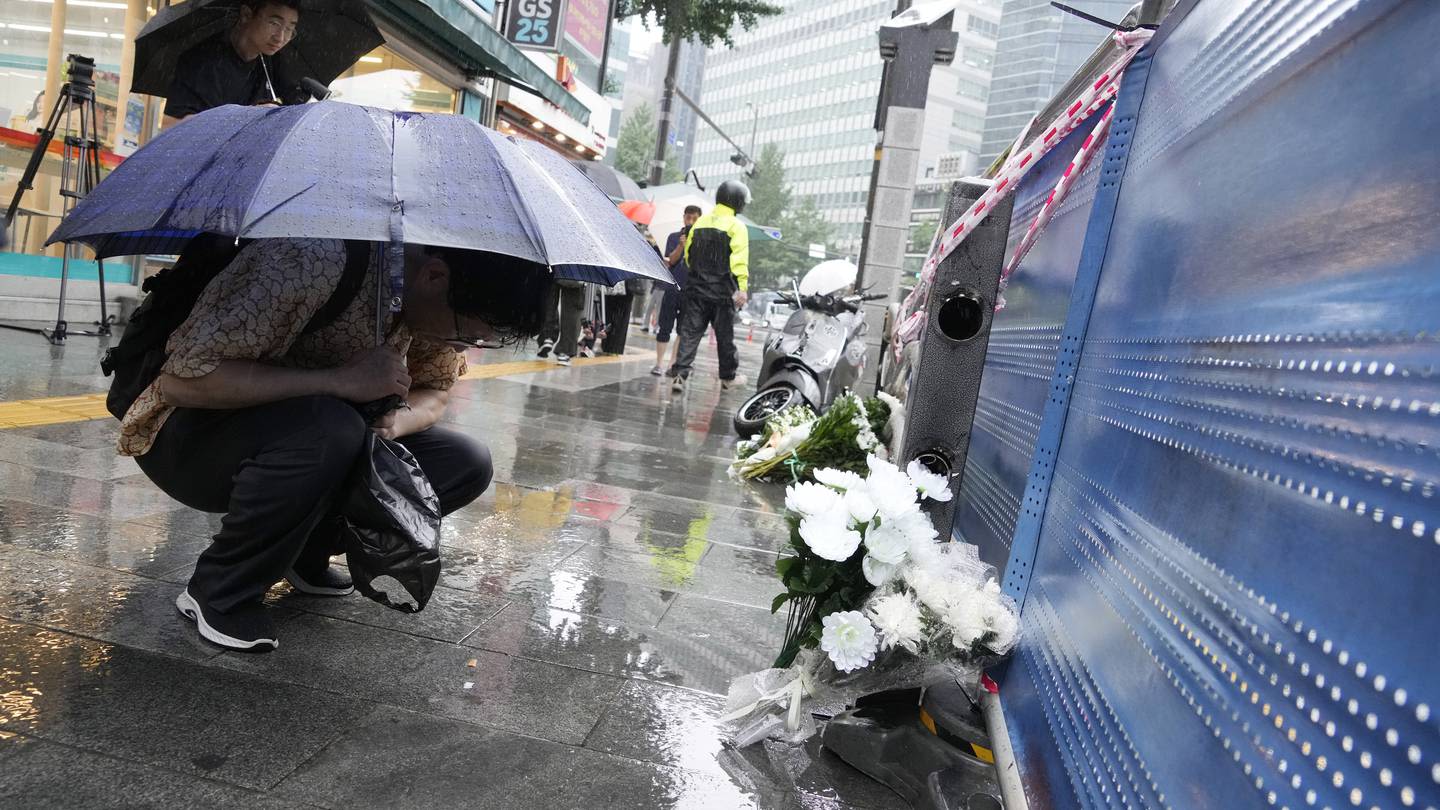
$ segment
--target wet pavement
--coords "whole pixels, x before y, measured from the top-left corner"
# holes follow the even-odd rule
[[[116,423],[108,419],[0,429],[0,806],[407,807],[546,808],[903,808],[900,798],[818,747],[755,746],[740,752],[722,748],[714,728],[730,678],[768,665],[780,643],[785,618],[767,612],[777,587],[772,567],[785,538],[778,491],[737,486],[724,474],[732,443],[730,412],[748,392],[719,389],[712,350],[704,348],[689,392],[673,396],[644,359],[517,373],[459,383],[448,420],[489,443],[497,480],[485,497],[446,520],[441,585],[422,614],[406,616],[358,597],[306,599],[279,585],[270,594],[282,647],[268,655],[231,654],[200,640],[172,603],[219,518],[179,507],[112,449]],[[90,394],[105,389],[94,339],[74,338],[62,349],[20,333],[0,333],[0,402]],[[752,376],[761,345],[741,342],[742,371]],[[523,367],[531,354],[505,350],[483,359]],[[649,354],[652,343],[639,336],[631,347]]]

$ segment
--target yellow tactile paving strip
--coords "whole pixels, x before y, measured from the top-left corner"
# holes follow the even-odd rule
[[[4,402],[0,402],[0,429],[39,426],[71,422],[108,418],[109,414],[105,407],[105,393]],[[558,370],[564,368],[551,360],[526,360],[472,365],[461,380],[491,379],[506,376]],[[645,361],[649,357],[648,353],[632,353],[624,355],[589,358],[576,358],[572,361],[574,367]]]
[[[5,402],[0,402],[0,429],[44,425],[104,418],[110,415],[105,409],[105,393]]]

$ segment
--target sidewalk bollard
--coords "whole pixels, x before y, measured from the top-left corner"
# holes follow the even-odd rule
[[[754,335],[754,323],[750,324],[747,336],[747,343],[752,343]]]

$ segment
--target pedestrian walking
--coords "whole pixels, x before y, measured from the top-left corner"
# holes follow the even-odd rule
[[[699,216],[685,239],[684,256],[689,269],[681,306],[678,356],[670,371],[673,378],[672,391],[683,391],[701,342],[708,328],[713,327],[719,356],[719,373],[723,390],[743,384],[745,378],[737,376],[738,358],[733,331],[736,311],[747,303],[749,243],[747,227],[736,218],[749,200],[749,188],[739,181],[727,180],[716,190],[716,204],[710,213]]]
[[[553,355],[559,365],[570,365],[573,357],[577,356],[588,294],[587,284],[569,279],[555,279],[544,307],[545,320],[540,336],[540,346],[536,355],[542,359]]]
[[[699,206],[691,205],[684,209],[682,230],[671,233],[667,238],[664,257],[676,282],[676,288],[665,290],[662,296],[658,294],[658,322],[656,328],[656,362],[651,371],[652,375],[661,376],[667,367],[665,355],[667,346],[670,350],[669,364],[673,365],[676,359],[679,344],[671,341],[672,330],[676,327],[681,310],[683,290],[686,284],[687,270],[684,254],[685,240],[694,224],[703,213]]]

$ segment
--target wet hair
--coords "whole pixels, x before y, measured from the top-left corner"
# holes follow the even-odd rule
[[[684,210],[684,214],[689,215],[694,215],[698,217],[702,215],[702,210],[699,206],[693,205],[688,205]]]
[[[545,307],[552,282],[551,271],[546,265],[496,253],[450,248],[426,247],[425,254],[442,259],[450,269],[447,303],[457,314],[482,320],[493,329],[501,343],[514,344],[536,337],[541,331],[545,318]]]
[[[258,16],[265,6],[273,5],[291,9],[297,12],[297,14],[302,12],[300,0],[244,0],[243,5],[251,10],[253,15]]]

